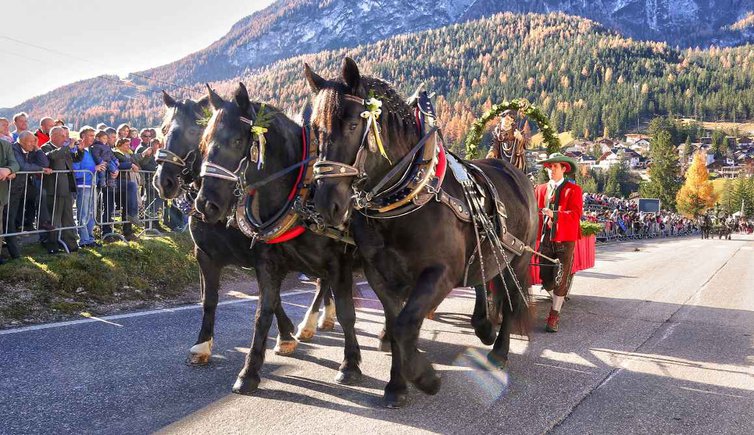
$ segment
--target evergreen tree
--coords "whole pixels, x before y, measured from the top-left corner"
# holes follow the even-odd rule
[[[691,218],[695,218],[703,213],[715,204],[716,198],[713,187],[709,179],[709,175],[706,165],[706,158],[703,152],[699,152],[695,154],[693,162],[686,172],[686,179],[684,184],[678,192],[676,198],[677,207],[679,212],[685,216]]]
[[[664,130],[659,130],[651,141],[651,166],[649,170],[650,181],[641,185],[640,193],[643,197],[660,199],[662,206],[671,210],[675,210],[676,206],[675,202],[677,193],[680,187],[678,154],[671,141],[671,136],[669,132]]]
[[[727,153],[727,142],[725,134],[722,130],[715,130],[712,134],[712,142],[710,146],[710,150],[713,154],[716,160],[726,155]]]
[[[618,167],[622,165],[612,165],[608,171],[608,173],[604,191],[604,194],[609,195],[607,196],[617,197],[621,196],[621,192],[619,180]]]
[[[732,213],[736,211],[736,206],[735,201],[733,197],[734,184],[734,180],[730,179],[726,179],[724,183],[723,191],[719,202],[721,207],[728,213]]]
[[[692,145],[691,136],[687,135],[683,150],[683,163],[685,163],[688,159],[688,158],[692,156],[694,152],[694,146]]]

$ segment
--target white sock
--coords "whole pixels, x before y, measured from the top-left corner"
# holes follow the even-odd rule
[[[558,313],[561,309],[565,298],[566,297],[562,296],[553,295],[552,300],[552,309]]]

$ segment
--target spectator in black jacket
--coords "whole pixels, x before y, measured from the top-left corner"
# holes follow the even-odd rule
[[[30,207],[35,206],[39,195],[39,181],[36,175],[19,175],[10,183],[10,197],[8,207],[8,221],[13,223],[18,215],[24,216],[24,211]],[[21,171],[41,171],[48,175],[53,171],[49,167],[49,160],[37,145],[37,137],[29,131],[20,133],[18,141],[12,145],[13,151]],[[14,236],[7,237],[8,250],[11,258],[16,259],[20,257],[20,252]],[[40,220],[45,219],[46,228],[50,230],[49,219],[46,212],[40,212]],[[28,201],[32,200],[33,204]]]
[[[2,215],[2,211],[8,200],[9,190],[9,182],[15,178],[15,173],[19,171],[19,166],[15,159],[12,149],[12,144],[0,138],[0,246],[2,245],[4,230],[4,226],[5,220]],[[0,264],[4,264],[6,260],[0,256]]]
[[[45,177],[44,186],[47,196],[47,203],[52,216],[53,227],[61,228],[71,228],[76,226],[73,213],[73,196],[76,192],[76,182],[73,172],[59,172],[52,176]],[[54,127],[50,134],[50,141],[42,147],[50,162],[50,168],[55,171],[73,171],[73,161],[81,161],[84,156],[83,146],[80,142],[66,145],[70,140],[68,130],[63,127]],[[63,243],[70,252],[77,250],[77,233],[75,229],[67,229],[50,232],[47,247],[49,253],[59,253],[59,242]]]
[[[161,214],[161,210],[164,205],[164,201],[162,200],[153,186],[152,179],[157,168],[156,157],[157,151],[162,147],[162,143],[155,137],[156,133],[153,129],[143,129],[141,133],[141,143],[136,149],[134,155],[134,160],[143,171],[141,179],[143,196],[146,198],[146,210],[148,214],[145,224],[148,228],[155,229],[162,232],[167,231],[161,225],[158,220]]]

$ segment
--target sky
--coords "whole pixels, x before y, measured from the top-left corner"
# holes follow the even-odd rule
[[[13,107],[32,97],[43,94],[65,84],[105,74],[115,74],[121,76],[169,63],[206,47],[226,34],[235,22],[271,4],[273,0],[14,0],[1,2],[0,12],[0,107]]]

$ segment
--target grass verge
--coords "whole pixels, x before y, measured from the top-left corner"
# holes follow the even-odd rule
[[[0,327],[15,326],[22,323],[35,323],[91,313],[103,313],[115,306],[139,307],[154,302],[175,299],[187,294],[187,287],[191,287],[190,295],[192,300],[198,300],[198,293],[193,290],[199,283],[199,269],[193,253],[193,244],[188,234],[174,233],[164,236],[143,238],[135,242],[117,242],[94,249],[82,249],[75,253],[51,255],[35,244],[23,247],[25,256],[0,267]]]

